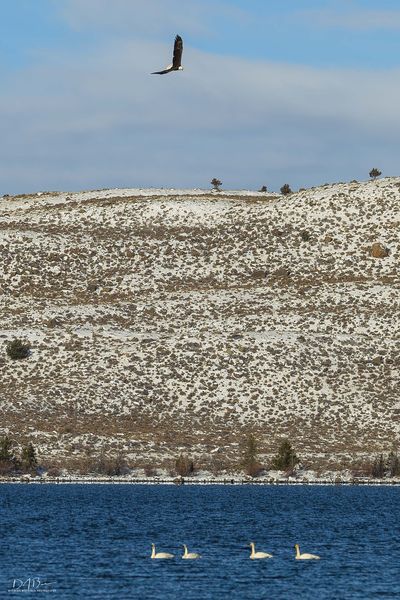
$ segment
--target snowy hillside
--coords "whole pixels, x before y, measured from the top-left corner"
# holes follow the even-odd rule
[[[121,453],[132,464],[165,464],[182,451],[194,457],[197,464],[216,467],[238,461],[238,446],[247,431],[254,432],[266,457],[274,452],[281,437],[289,437],[305,464],[347,464],[354,458],[388,451],[400,437],[399,263],[400,178],[388,178],[373,182],[327,185],[286,196],[248,192],[213,192],[197,190],[111,190],[0,198],[1,423],[0,436],[8,431],[19,442],[33,441],[42,462],[93,456],[101,451],[112,456]],[[5,343],[15,337],[28,339],[33,350],[29,359],[13,361],[5,353]]]

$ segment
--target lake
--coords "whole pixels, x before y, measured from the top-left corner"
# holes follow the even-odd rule
[[[179,486],[169,485],[1,484],[0,488],[1,526],[0,561],[0,599],[22,591],[46,592],[57,598],[176,599],[302,599],[379,599],[400,598],[400,487],[201,485]],[[273,559],[249,561],[249,541],[256,541],[257,550],[273,553]],[[302,551],[321,555],[320,561],[295,561],[294,543],[299,543]],[[176,559],[160,561],[150,559],[152,541],[158,550],[175,554]],[[181,561],[183,543],[203,557],[196,561]]]

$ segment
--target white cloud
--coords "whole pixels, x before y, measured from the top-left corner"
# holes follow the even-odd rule
[[[145,186],[206,186],[213,176],[221,177],[226,187],[266,185],[277,188],[286,180],[294,187],[336,179],[361,177],[375,164],[386,173],[396,167],[396,149],[400,131],[398,108],[400,101],[399,71],[363,72],[334,69],[330,70],[244,60],[207,54],[186,45],[184,55],[185,72],[153,77],[150,72],[165,63],[171,45],[123,39],[113,41],[83,57],[57,55],[36,67],[27,68],[9,80],[0,100],[3,121],[0,159],[3,169],[0,193],[37,189],[75,189],[120,185]]]

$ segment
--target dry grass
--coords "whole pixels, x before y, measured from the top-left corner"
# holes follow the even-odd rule
[[[238,464],[238,445],[244,430],[254,430],[260,442],[260,462],[267,465],[279,438],[289,437],[303,462],[311,461],[319,470],[352,456],[387,451],[399,434],[396,390],[400,357],[396,344],[400,324],[395,318],[399,284],[396,257],[398,250],[397,213],[400,193],[396,183],[388,183],[381,198],[360,197],[365,186],[326,187],[293,194],[290,198],[238,196],[223,192],[199,199],[120,197],[78,200],[73,196],[55,205],[45,196],[28,198],[17,211],[8,201],[0,219],[2,261],[0,277],[0,309],[3,315],[4,343],[20,331],[32,342],[32,354],[23,365],[12,365],[5,355],[0,356],[3,432],[8,426],[19,443],[30,441],[35,430],[41,457],[53,461],[72,453],[76,460],[83,458],[82,470],[101,450],[110,457],[122,452],[130,464],[171,465],[180,452],[192,455],[196,465],[221,472]],[[390,248],[390,256],[377,263],[365,250],[376,240]],[[310,240],[302,241],[301,232],[310,232]],[[196,202],[201,203],[201,211],[190,208]]]

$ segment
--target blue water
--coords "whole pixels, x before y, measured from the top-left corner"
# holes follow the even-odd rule
[[[157,486],[135,485],[24,485],[2,484],[0,488],[0,597],[10,597],[10,590],[52,591],[55,598],[176,599],[303,599],[378,599],[400,598],[400,488],[392,487]],[[255,541],[259,550],[270,552],[275,557],[264,561],[250,561],[247,543]],[[150,542],[156,542],[157,550],[172,552],[179,557],[170,561],[150,560]],[[293,546],[298,541],[302,551],[320,554],[321,561],[295,561]],[[182,542],[203,555],[200,561],[184,561],[180,558]]]

